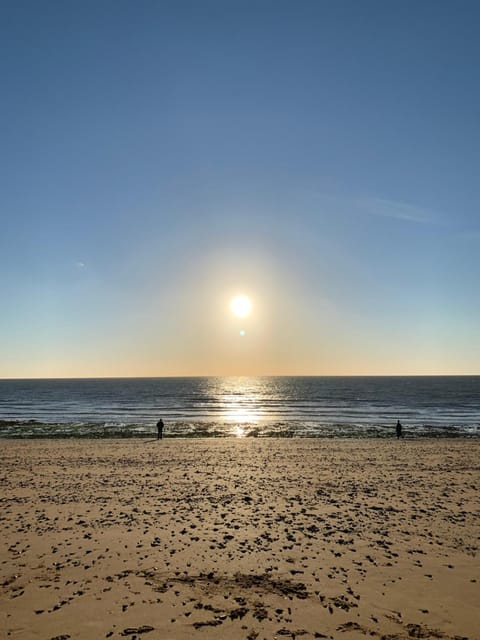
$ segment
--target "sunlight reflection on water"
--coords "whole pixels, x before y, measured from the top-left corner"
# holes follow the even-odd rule
[[[260,416],[259,412],[248,408],[231,406],[233,407],[226,407],[222,415],[222,419],[226,422],[247,423],[252,423],[256,422],[260,420]]]

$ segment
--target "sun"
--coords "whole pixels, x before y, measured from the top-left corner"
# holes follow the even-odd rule
[[[230,304],[230,308],[233,314],[238,317],[245,318],[250,314],[252,306],[251,300],[247,296],[243,295],[237,295],[232,299]]]

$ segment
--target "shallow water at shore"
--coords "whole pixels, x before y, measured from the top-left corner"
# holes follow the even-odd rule
[[[321,425],[291,421],[287,423],[240,424],[222,423],[187,423],[177,422],[169,424],[164,433],[164,438],[216,438],[221,437],[252,438],[390,438],[395,436],[393,425],[359,425],[337,424]],[[43,423],[35,421],[0,421],[0,438],[30,439],[35,438],[146,438],[157,437],[156,429],[150,425],[90,423]],[[461,429],[457,427],[423,425],[404,430],[404,438],[480,438],[480,428]]]

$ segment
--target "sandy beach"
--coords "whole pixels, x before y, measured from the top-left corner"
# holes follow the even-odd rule
[[[1,448],[0,577],[0,638],[51,640],[113,638],[179,640],[198,638],[253,640],[374,637],[386,640],[413,638],[480,639],[479,496],[480,441],[476,440],[188,439],[156,440],[3,440]]]

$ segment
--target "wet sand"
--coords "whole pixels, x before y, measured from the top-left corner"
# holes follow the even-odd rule
[[[410,638],[480,639],[479,494],[480,440],[440,440],[170,439],[160,440],[45,440],[1,442],[0,581],[0,638],[56,640],[113,638],[178,640],[199,638],[252,640],[372,637],[387,640]]]

